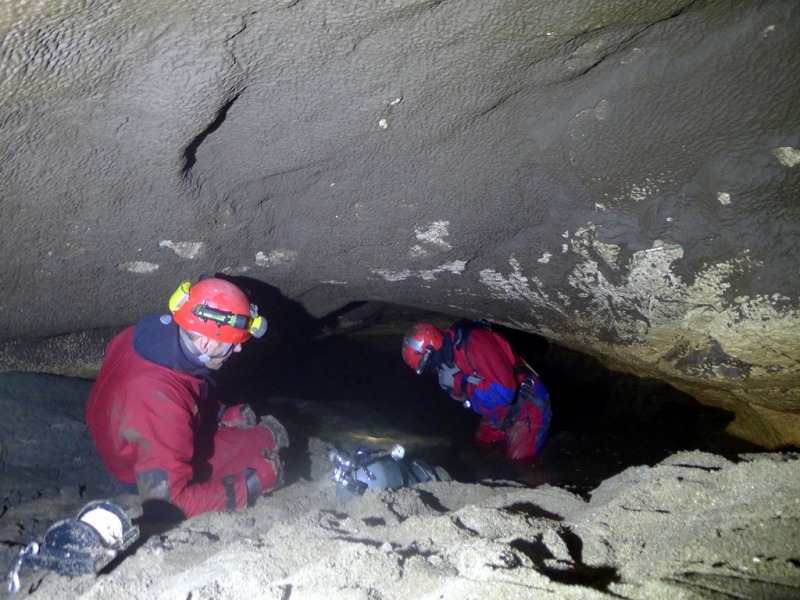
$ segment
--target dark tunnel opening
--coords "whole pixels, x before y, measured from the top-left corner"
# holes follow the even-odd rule
[[[270,350],[248,349],[224,375],[223,388],[234,390],[235,400],[253,403],[258,412],[275,414],[292,432],[294,451],[286,467],[298,477],[308,476],[304,453],[309,437],[327,435],[339,448],[351,451],[361,443],[373,449],[401,443],[415,456],[446,468],[455,480],[471,483],[487,479],[507,479],[533,486],[547,483],[563,487],[585,496],[605,479],[635,465],[653,465],[679,450],[702,450],[735,459],[738,453],[763,451],[759,447],[725,433],[734,413],[702,405],[690,396],[661,381],[611,371],[591,357],[548,342],[545,338],[492,324],[542,377],[549,391],[554,415],[547,444],[539,455],[527,461],[506,461],[500,448],[480,446],[472,440],[480,416],[448,398],[432,374],[416,375],[401,359],[401,340],[406,327],[422,319],[446,327],[458,318],[395,305],[361,302],[351,304],[325,319],[284,323],[277,335],[281,342]]]

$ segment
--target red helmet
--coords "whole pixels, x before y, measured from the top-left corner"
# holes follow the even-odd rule
[[[406,333],[403,340],[402,355],[404,360],[417,374],[421,374],[424,370],[431,354],[442,347],[443,343],[442,332],[431,324],[425,323],[417,323],[410,328]]]
[[[187,281],[182,283],[170,299],[169,307],[177,324],[187,330],[224,343],[237,344],[245,342],[250,336],[261,337],[267,329],[267,321],[258,315],[256,306],[251,304],[243,292],[235,285],[225,280],[217,278],[205,278],[193,285]]]

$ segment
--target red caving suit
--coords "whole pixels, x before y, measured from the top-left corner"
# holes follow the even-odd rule
[[[461,371],[454,376],[454,389],[450,396],[457,400],[468,399],[473,410],[482,416],[475,438],[478,443],[501,442],[505,444],[506,457],[513,460],[530,458],[540,451],[546,440],[551,416],[549,397],[544,385],[538,377],[513,349],[507,340],[500,334],[483,327],[466,327],[459,336],[457,329],[444,330],[455,340],[461,340],[455,347],[454,363]],[[526,398],[519,398],[517,392],[520,385],[528,377],[532,380],[533,394]],[[473,383],[477,377],[482,378],[477,383]],[[513,408],[517,413],[508,414]]]
[[[216,426],[222,404],[207,398],[207,390],[212,372],[192,359],[181,347],[177,326],[169,316],[150,315],[119,334],[110,342],[101,370],[89,396],[86,414],[87,423],[104,464],[112,476],[123,483],[137,484],[140,495],[167,500],[180,508],[188,518],[208,511],[241,509],[247,505],[248,497],[244,471],[262,457],[264,449],[273,449],[276,443],[272,432],[264,426],[242,429]]]

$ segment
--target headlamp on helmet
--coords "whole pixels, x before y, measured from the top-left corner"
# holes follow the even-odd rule
[[[242,343],[251,337],[261,338],[267,330],[267,320],[259,315],[257,306],[250,303],[244,293],[236,286],[228,281],[216,278],[206,278],[193,285],[187,281],[183,282],[171,296],[169,302],[169,308],[178,324],[186,330],[226,343],[237,344]]]

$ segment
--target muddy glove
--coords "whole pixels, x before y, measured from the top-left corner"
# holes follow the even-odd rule
[[[243,474],[247,485],[247,505],[252,508],[259,496],[281,485],[283,481],[283,467],[277,453],[270,450],[264,450],[262,455],[254,459],[253,465],[245,470]]]
[[[289,437],[286,429],[273,415],[267,415],[260,420],[259,425],[263,426],[270,430],[275,441],[274,451],[276,451],[289,446]]]
[[[451,393],[455,386],[454,377],[461,371],[456,365],[448,365],[447,363],[443,363],[438,370],[438,378],[440,387],[449,393]]]
[[[242,429],[248,429],[256,426],[257,421],[255,413],[248,404],[240,404],[232,406],[224,406],[220,409],[218,423],[221,426]]]
[[[475,386],[479,385],[483,378],[477,375],[469,375],[463,374],[460,380],[459,389],[455,390],[455,389],[450,392],[450,396],[455,400],[463,403],[466,408],[471,408],[472,404],[469,400],[469,385]]]

